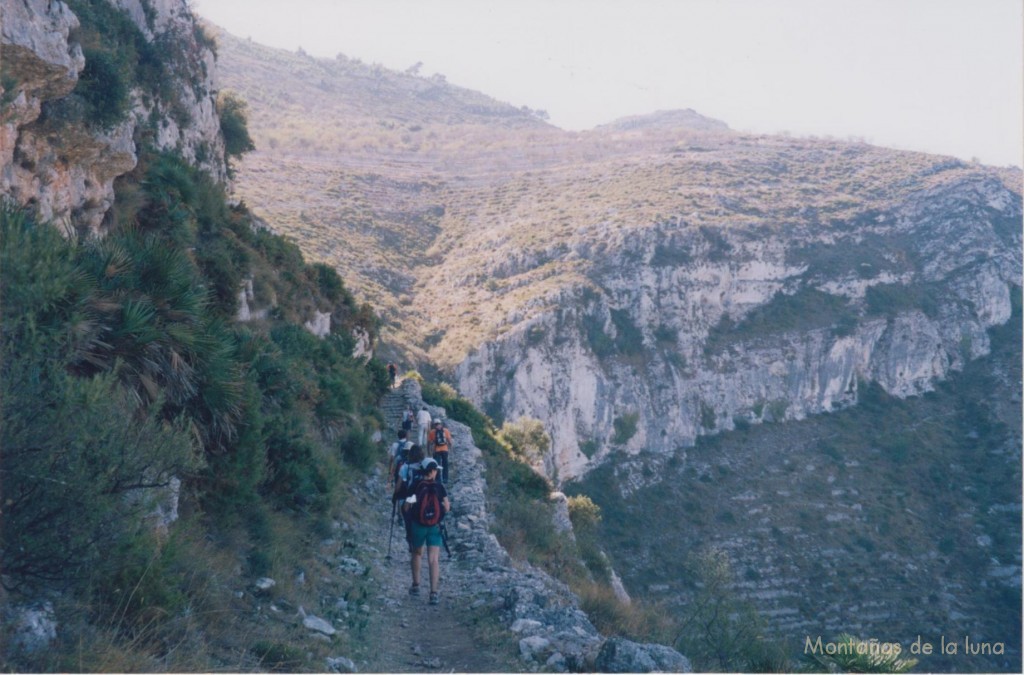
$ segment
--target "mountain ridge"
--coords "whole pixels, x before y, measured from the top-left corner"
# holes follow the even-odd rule
[[[608,123],[596,126],[594,130],[601,130],[606,129],[620,131],[626,131],[638,129],[655,129],[659,128],[674,129],[715,130],[728,131],[729,127],[725,122],[699,114],[691,108],[681,109],[659,110],[651,113],[627,116],[618,118]]]

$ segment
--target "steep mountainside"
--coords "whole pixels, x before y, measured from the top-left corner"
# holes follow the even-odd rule
[[[1020,284],[1021,174],[939,157],[843,142],[742,135],[690,111],[631,118],[584,133],[561,132],[518,110],[447,85],[338,58],[335,63],[268,49],[221,35],[225,83],[252,101],[254,135],[261,150],[249,156],[237,192],[299,240],[308,254],[336,266],[347,281],[386,309],[384,335],[412,356],[450,371],[461,390],[498,419],[542,418],[554,441],[545,467],[556,480],[579,475],[612,451],[667,453],[742,422],[796,419],[853,404],[861,381],[874,381],[898,397],[918,393],[989,349],[985,329],[1008,320],[1010,287]]]

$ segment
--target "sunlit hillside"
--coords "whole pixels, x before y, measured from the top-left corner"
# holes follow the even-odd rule
[[[446,83],[443,78],[402,74],[340,56],[331,61],[269,48],[220,33],[221,83],[249,100],[250,125],[257,147],[240,168],[236,193],[300,245],[310,257],[336,266],[356,292],[383,310],[386,338],[445,367],[456,363],[472,348],[548,305],[564,286],[585,283],[591,265],[569,251],[623,242],[635,228],[666,227],[739,228],[755,233],[776,228],[825,228],[871,209],[881,211],[914,192],[957,179],[972,167],[954,159],[879,148],[862,143],[739,134],[690,110],[630,118],[586,132],[566,132],[544,123],[537,114]]]

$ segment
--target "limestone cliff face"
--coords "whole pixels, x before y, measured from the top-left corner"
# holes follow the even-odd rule
[[[693,444],[696,437],[745,424],[801,418],[857,403],[859,381],[877,381],[888,393],[903,397],[929,391],[935,382],[990,349],[986,329],[1010,319],[1010,287],[1021,283],[1021,195],[990,174],[962,175],[914,193],[889,209],[826,227],[807,220],[792,226],[719,228],[713,231],[678,220],[650,228],[610,232],[599,249],[589,244],[570,245],[563,254],[592,261],[587,285],[560,289],[548,307],[468,356],[456,369],[457,384],[468,397],[511,420],[524,414],[544,420],[554,442],[546,469],[560,481],[582,474],[612,451],[666,453]]]
[[[160,51],[167,65],[159,92],[136,86],[129,92],[130,112],[108,129],[59,115],[50,107],[74,93],[87,61],[79,37],[81,23],[68,5],[58,0],[12,0],[3,4],[0,62],[4,65],[0,86],[0,193],[8,195],[20,206],[32,206],[42,219],[99,233],[114,198],[113,180],[137,166],[136,145],[144,135],[158,150],[174,150],[218,180],[225,180],[224,148],[215,103],[214,54],[200,33],[185,0],[118,0],[112,3],[126,14],[150,44]]]

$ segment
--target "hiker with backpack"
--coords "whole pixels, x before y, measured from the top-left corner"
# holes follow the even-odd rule
[[[407,441],[407,434],[406,430],[402,429],[397,432],[397,441],[390,446],[389,453],[389,463],[387,484],[389,488],[393,489],[397,488],[398,473],[399,467],[407,461],[407,456],[414,443]]]
[[[407,451],[397,451],[394,457],[393,468],[389,468],[388,484],[392,487],[391,496],[392,508],[388,546],[387,560],[391,560],[391,550],[396,512],[400,513],[404,524],[406,542],[409,543],[411,535],[407,514],[403,510],[399,511],[399,507],[403,505],[406,497],[412,494],[412,487],[421,475],[421,468],[420,463],[424,457],[422,448],[415,444],[409,444]]]
[[[428,455],[436,459],[441,468],[441,482],[447,484],[448,482],[449,453],[452,444],[451,433],[444,425],[442,419],[434,419],[434,427],[430,432],[428,438]]]
[[[435,605],[439,604],[440,558],[440,548],[443,542],[441,521],[450,509],[450,504],[445,486],[437,480],[439,467],[435,460],[428,458],[421,463],[423,477],[414,485],[412,493],[405,501],[402,507],[404,513],[409,515],[408,521],[410,530],[411,563],[412,584],[409,590],[410,595],[417,596],[420,592],[420,581],[423,552],[425,547],[427,554],[430,590],[429,604]]]

